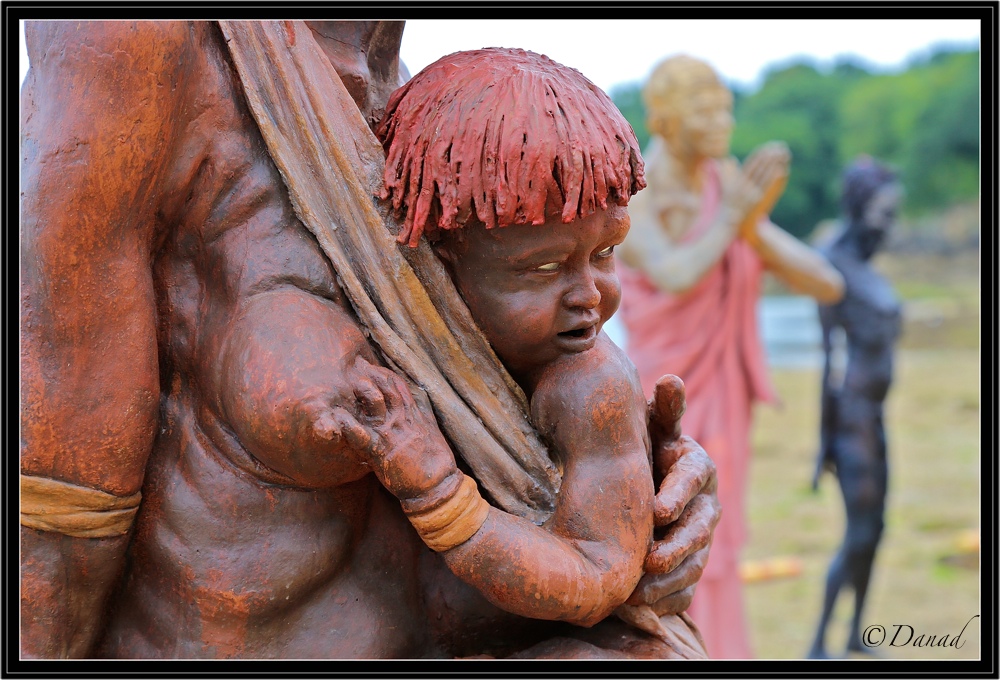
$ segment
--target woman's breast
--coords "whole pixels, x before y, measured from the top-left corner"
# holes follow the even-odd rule
[[[398,507],[371,476],[334,489],[312,491],[261,482],[222,457],[198,429],[193,414],[175,406],[167,412],[167,424],[151,460],[129,558],[128,577],[104,648],[108,656],[202,658],[338,658],[409,656],[421,645],[423,624],[415,571],[420,544]]]

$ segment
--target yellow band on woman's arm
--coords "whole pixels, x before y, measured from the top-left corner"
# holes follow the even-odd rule
[[[455,493],[445,501],[428,510],[421,512],[407,513],[407,517],[425,543],[434,551],[443,552],[464,543],[476,533],[486,520],[489,512],[489,504],[480,496],[475,480],[464,475],[462,481]]]
[[[61,533],[69,536],[93,538],[118,536],[124,534],[130,529],[141,499],[141,492],[124,497],[50,478],[21,474],[20,479],[20,523],[24,526],[37,530]]]

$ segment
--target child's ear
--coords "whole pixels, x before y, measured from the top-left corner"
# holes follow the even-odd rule
[[[464,243],[463,232],[461,228],[458,229],[440,230],[438,238],[431,243],[432,249],[435,253],[446,265],[451,270],[456,264],[463,249]]]
[[[450,247],[442,241],[440,240],[431,244],[432,249],[441,260],[449,264],[453,264],[455,256]]]

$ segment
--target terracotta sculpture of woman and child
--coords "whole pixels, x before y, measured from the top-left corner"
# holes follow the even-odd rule
[[[429,246],[527,407],[527,417],[550,456],[558,493],[542,519],[502,509],[496,488],[479,479],[434,390],[418,384],[359,306],[353,273],[333,267],[324,241],[310,232],[312,203],[299,192],[246,103],[268,95],[244,75],[238,27],[202,22],[54,22],[26,27],[31,66],[22,92],[21,483],[21,657],[92,657],[137,658],[704,658],[700,635],[683,613],[703,568],[718,515],[713,464],[693,440],[678,435],[684,396],[675,382],[663,381],[648,408],[634,367],[601,331],[621,299],[612,254],[630,229],[626,204],[644,185],[642,161],[631,129],[606,96],[576,71],[520,49],[475,51],[442,58],[397,91],[400,22],[281,22],[267,29],[291,46],[312,45],[333,78],[314,87],[343,93],[359,123],[345,136],[363,158],[373,122],[385,152],[381,207],[400,219],[399,250]]]

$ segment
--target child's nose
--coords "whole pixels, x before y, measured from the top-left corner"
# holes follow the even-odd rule
[[[573,284],[564,296],[564,304],[570,308],[583,308],[587,309],[596,308],[601,301],[602,297],[593,273],[588,270],[580,272],[575,278]]]

